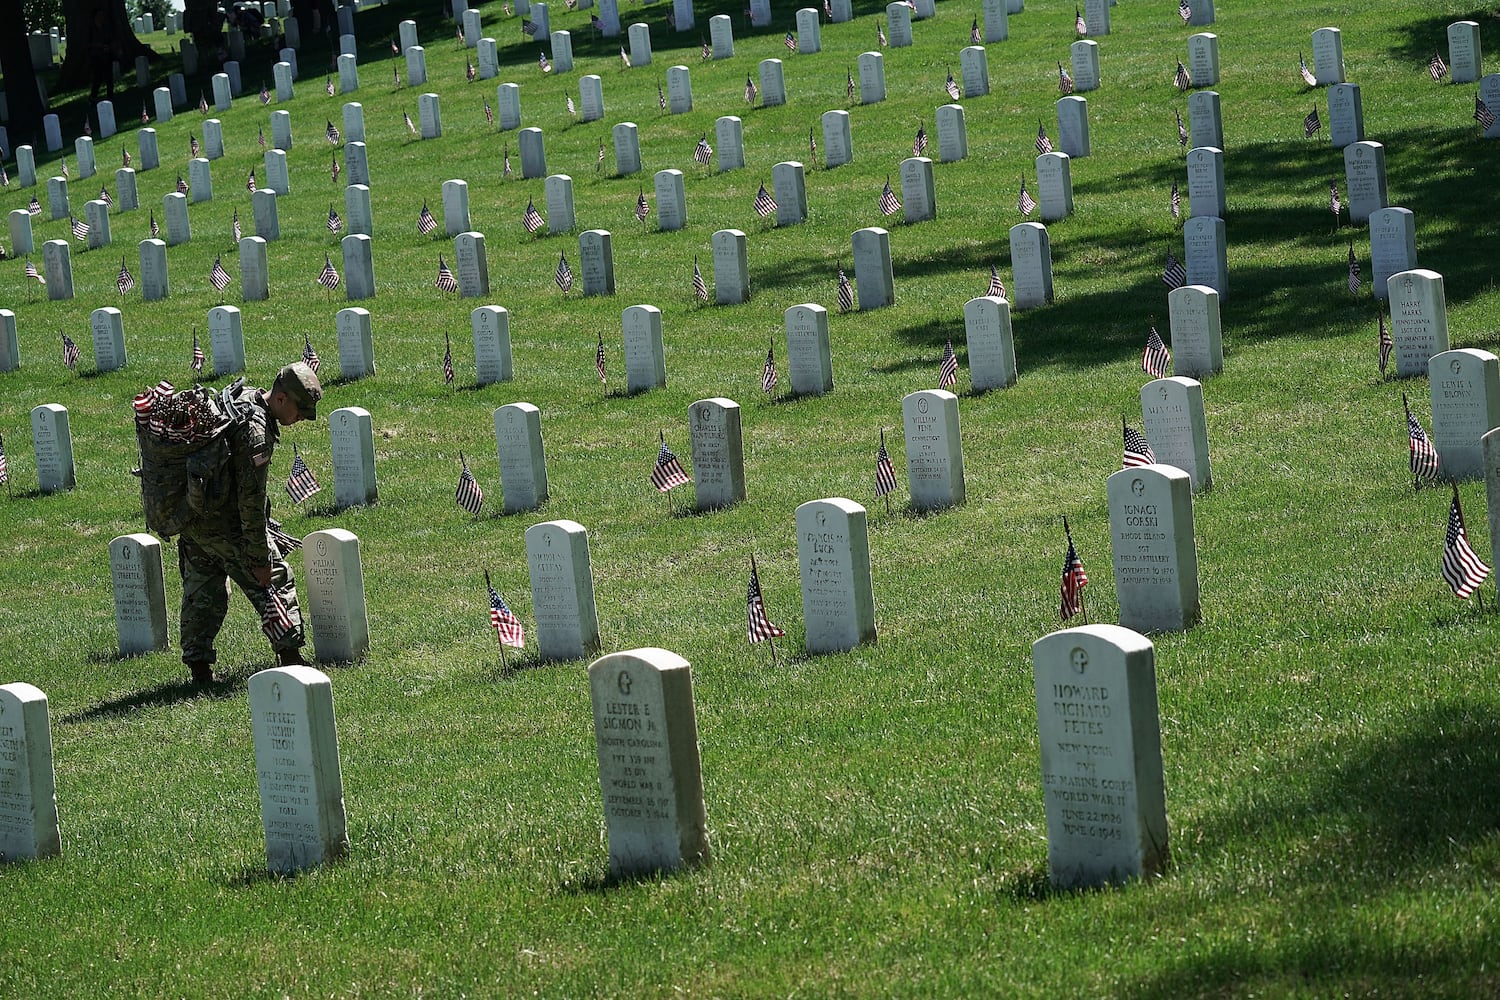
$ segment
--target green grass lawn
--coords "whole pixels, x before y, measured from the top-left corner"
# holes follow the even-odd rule
[[[979,4],[944,0],[908,49],[884,49],[889,99],[867,108],[845,102],[845,75],[875,42],[884,5],[859,1],[854,23],[822,26],[823,54],[791,56],[781,42],[794,11],[749,34],[735,3],[736,57],[700,63],[699,32],[670,33],[664,2],[621,12],[652,25],[656,61],[628,70],[582,12],[554,5],[552,26],[574,32],[575,72],[543,76],[515,18],[484,5],[485,34],[501,39],[501,77],[469,84],[451,22],[394,3],[358,14],[378,296],[355,304],[314,284],[326,253],[343,269],[327,210],[345,211],[323,132],[347,99],[323,94],[329,40],[304,28],[280,240],[269,245],[271,299],[241,304],[230,215],[253,231],[246,174],[266,183],[257,137],[271,52],[252,50],[213,173],[215,200],[190,207],[193,242],[169,249],[172,297],[148,304],[113,287],[201,132],[196,109],[157,124],[163,167],[139,174],[140,211],[112,214],[113,247],[72,255],[76,298],[49,303],[15,260],[0,264],[0,305],[17,313],[23,368],[0,376],[0,423],[13,482],[0,507],[0,681],[34,682],[50,696],[64,857],[0,868],[0,991],[9,996],[749,995],[808,996],[1479,996],[1500,994],[1500,637],[1493,581],[1465,605],[1438,576],[1449,492],[1411,489],[1401,392],[1428,424],[1427,381],[1379,378],[1367,234],[1328,213],[1329,179],[1344,187],[1341,151],[1302,136],[1302,117],[1327,103],[1296,72],[1315,28],[1340,26],[1349,80],[1361,84],[1367,137],[1385,143],[1391,203],[1416,213],[1419,264],[1445,275],[1451,346],[1500,351],[1498,144],[1476,138],[1473,85],[1433,84],[1425,65],[1452,21],[1471,17],[1500,39],[1500,10],[1444,0],[1218,6],[1231,287],[1222,309],[1226,366],[1204,385],[1215,488],[1194,498],[1204,621],[1187,633],[1155,636],[1172,864],[1163,879],[1095,893],[1050,892],[1029,644],[1056,627],[1065,515],[1089,573],[1090,620],[1116,619],[1104,478],[1120,466],[1120,415],[1137,422],[1147,328],[1168,329],[1162,263],[1183,245],[1167,196],[1187,178],[1172,111],[1187,109],[1171,78],[1190,34],[1171,3],[1121,2],[1100,48],[1103,86],[1087,95],[1094,155],[1072,163],[1076,214],[1050,226],[1056,303],[1013,315],[1020,381],[1007,391],[969,392],[962,308],[997,268],[1011,285],[1008,235],[1040,118],[1055,139],[1056,66],[1074,39],[1071,3],[1031,0],[988,54],[993,94],[965,100],[970,157],[936,167],[937,221],[908,226],[878,213],[879,190],[933,117]],[[278,492],[275,513],[295,535],[340,526],[360,536],[373,649],[363,662],[331,666],[352,847],[348,860],[289,880],[266,876],[245,679],[274,662],[247,602],[236,595],[218,650],[231,684],[210,694],[189,687],[176,650],[117,659],[107,542],[142,526],[129,398],[162,377],[186,384],[193,326],[206,338],[210,266],[222,253],[243,318],[250,379],[263,386],[310,341],[336,374],[335,310],[357,304],[372,312],[377,375],[328,383],[322,411],[357,404],[374,415],[380,503],[336,512],[325,423],[288,429],[271,476],[284,481],[295,443],[326,489],[299,509]],[[584,661],[500,667],[483,588],[484,570],[532,631],[523,530],[562,517],[587,526],[605,651],[662,645],[692,662],[713,865],[689,875],[611,883]],[[867,505],[879,641],[845,655],[803,656],[793,508],[832,495]],[[904,484],[900,397],[935,385],[947,340],[957,349],[968,503],[925,517],[873,499],[874,454],[882,428]],[[576,235],[529,236],[520,219],[544,183],[521,179],[517,138],[484,122],[503,81],[520,83],[524,124],[544,130],[548,171],[573,175],[579,227],[613,232],[617,295],[585,299],[552,284],[559,252],[578,268]],[[717,395],[742,404],[749,502],[709,515],[675,513],[647,482],[660,431],[688,465],[687,405]],[[417,213],[454,177],[469,181],[473,227],[487,235],[491,297],[464,301],[432,287],[448,239],[417,235]],[[758,385],[768,343],[785,369],[782,311],[805,301],[829,307],[835,391],[824,398],[766,400]],[[491,411],[516,400],[540,407],[552,496],[542,510],[502,517]],[[850,233],[873,224],[890,228],[897,304],[875,312],[836,314],[835,268],[851,270]],[[619,311],[638,302],[663,310],[667,388],[625,396]],[[70,410],[79,488],[38,496],[27,412],[47,401]],[[743,306],[698,306],[690,286],[695,256],[712,284],[710,236],[728,226],[747,231],[753,299]],[[136,145],[133,94],[116,98],[123,134],[95,143],[103,178],[78,180],[72,152],[84,95],[53,93],[64,123],[75,213]],[[515,381],[475,388],[469,310],[489,302],[510,310]],[[807,161],[808,224],[777,229],[751,209],[757,188],[784,159]],[[743,117],[747,169],[720,174],[692,162],[693,145],[726,113]],[[779,666],[745,640],[745,579],[754,553],[771,618],[787,629]],[[851,111],[855,162],[829,171],[808,161],[807,133],[831,107]],[[129,366],[95,375],[87,319],[106,304],[123,308]],[[430,84],[393,89],[389,40],[404,16],[419,20]],[[688,227],[658,233],[650,176],[670,166],[686,174]],[[787,106],[749,108],[743,81],[768,57],[785,59]],[[564,107],[583,72],[603,77],[606,119],[580,124]],[[673,63],[692,67],[693,112],[659,112],[655,89]],[[639,124],[644,172],[614,177],[610,127]],[[443,138],[409,138],[420,88],[442,95]],[[1483,485],[1460,486],[1474,548],[1491,560]],[[462,450],[488,496],[477,520],[453,504]],[[1367,280],[1358,299],[1344,287],[1351,239]],[[18,188],[12,161],[5,213],[47,191]],[[61,365],[60,331],[84,348],[77,373]],[[180,585],[166,548],[174,648]],[[452,337],[458,382],[442,381],[444,337]],[[599,335],[608,352],[609,392],[593,371]],[[67,223],[38,220],[36,241],[66,237]],[[642,188],[654,210],[644,228],[632,215]]]

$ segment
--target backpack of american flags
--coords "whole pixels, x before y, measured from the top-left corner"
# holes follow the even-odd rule
[[[143,511],[147,528],[165,539],[179,533],[193,520],[220,512],[234,491],[230,460],[230,430],[245,417],[240,397],[245,389],[242,378],[221,390],[200,386],[178,391],[165,380],[134,397],[134,417],[141,464],[133,473],[141,479]]]

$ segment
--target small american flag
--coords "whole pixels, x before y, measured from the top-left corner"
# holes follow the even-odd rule
[[[531,233],[535,233],[542,229],[545,224],[543,219],[535,207],[533,201],[529,199],[527,207],[523,215],[523,224],[527,231]]]
[[[122,166],[126,168],[131,167],[132,161],[131,155],[128,149],[122,149]]]
[[[443,357],[442,364],[445,384],[452,385],[455,379],[454,363],[451,348],[451,339],[445,331],[445,352]]]
[[[341,172],[341,168],[338,160],[337,153],[333,153],[331,159],[331,166],[330,170],[331,180],[336,183]]]
[[[80,358],[80,352],[78,347],[74,341],[67,335],[63,332],[62,341],[63,359],[66,367],[71,370],[75,368]]]
[[[605,348],[602,339],[602,334],[599,337],[595,358],[597,374],[601,383],[607,385],[606,360]]]
[[[74,239],[82,242],[87,240],[89,232],[89,228],[87,223],[74,217],[70,216],[70,225],[71,233]]]
[[[472,62],[466,58],[466,82],[473,82],[477,77],[477,72]]]
[[[1456,482],[1449,514],[1442,563],[1442,575],[1457,597],[1464,599],[1470,597],[1491,572],[1490,568],[1481,561],[1468,542]]]
[[[1170,210],[1171,214],[1174,219],[1179,219],[1181,214],[1181,197],[1177,181],[1174,179],[1171,191],[1170,200]]]
[[[263,106],[268,105],[271,100],[271,96],[264,81],[263,81],[259,96],[260,102]]]
[[[3,162],[0,162],[0,187],[9,187],[9,178],[5,168]]]
[[[1487,131],[1495,126],[1496,120],[1495,113],[1489,108],[1487,104],[1476,95],[1475,102],[1474,118],[1483,130]]]
[[[1439,53],[1435,51],[1430,60],[1428,66],[1428,72],[1434,82],[1440,81],[1448,72],[1448,68],[1442,59]]]
[[[305,334],[304,349],[302,357],[303,362],[315,373],[319,370],[321,363],[320,359],[310,343],[310,339]]]
[[[257,141],[260,148],[265,149],[267,145],[263,127],[258,127],[258,136]]]
[[[28,207],[28,213],[34,216],[41,214],[41,206],[37,197],[33,196],[30,201]]]
[[[885,445],[884,433],[882,428],[877,456],[875,476],[875,497],[879,499],[893,492],[898,486],[894,466]]]
[[[706,142],[706,133],[704,133],[695,147],[693,155],[694,160],[703,165],[709,165],[713,152],[712,147]]]
[[[464,456],[460,453],[462,470],[455,494],[455,499],[458,506],[473,515],[478,515],[482,507],[484,496],[483,492],[474,476],[467,466]]]
[[[879,47],[886,47],[888,44],[888,39],[883,29],[883,25],[881,22],[877,22],[877,38]]]
[[[245,186],[248,192],[253,194],[257,191],[257,186],[254,167],[249,172]]]
[[[1063,566],[1060,591],[1061,600],[1060,613],[1063,622],[1084,610],[1082,590],[1089,582],[1081,560],[1076,551],[1066,519],[1064,517],[1064,527],[1067,540],[1067,550]]]
[[[429,234],[437,228],[437,222],[424,201],[417,224],[419,234],[424,235]]]
[[[1169,251],[1162,276],[1163,283],[1170,289],[1174,289],[1185,286],[1187,280],[1187,274],[1185,269],[1172,252]]]
[[[3,444],[3,437],[0,437],[0,483],[8,483],[10,479]]]
[[[814,129],[810,126],[808,136],[810,155],[810,160],[816,167],[817,161],[817,145],[814,133]]]
[[[1393,349],[1393,341],[1386,324],[1383,311],[1378,312],[1378,326],[1379,370],[1383,378],[1386,375],[1389,359]]]
[[[707,61],[712,58],[712,50],[709,44],[706,40],[700,39],[700,60]]]
[[[330,290],[336,289],[340,282],[340,277],[331,262],[331,257],[325,253],[325,265],[316,278],[317,283]]]
[[[1358,295],[1361,285],[1361,268],[1358,260],[1355,255],[1351,241],[1348,253],[1348,287],[1351,295]]]
[[[1180,112],[1175,110],[1179,147],[1186,148],[1189,140],[1189,133],[1182,119]]]
[[[550,62],[545,52],[539,52],[538,59],[538,64],[541,71],[545,74],[551,73],[552,67]]]
[[[1340,217],[1342,205],[1335,178],[1330,181],[1329,196],[1329,208],[1331,213],[1335,215],[1336,220]]]
[[[946,342],[941,361],[939,387],[945,389],[955,386],[957,382],[958,362],[950,339]]]
[[[329,232],[336,233],[342,232],[343,227],[343,223],[340,217],[335,210],[332,204],[330,204],[326,225]]]
[[[152,238],[159,236],[160,226],[154,218],[154,209],[149,212],[149,232]]]
[[[769,394],[773,392],[779,382],[774,357],[774,345],[769,350],[763,367],[761,384],[763,392]]]
[[[28,259],[25,264],[24,273],[24,278],[36,280],[40,284],[45,285],[45,278],[37,269],[35,265]]]
[[[101,190],[99,195],[98,200],[103,201],[107,207],[112,206],[113,200],[108,191],[107,187],[101,186]],[[0,180],[4,180],[4,172],[3,165],[0,165]]]
[[[335,88],[330,76],[325,76],[325,92],[328,97],[333,97],[335,93]]]
[[[1318,86],[1316,78],[1309,68],[1304,56],[1299,51],[1299,66],[1300,74],[1307,86],[1312,87]]]
[[[754,208],[760,217],[764,218],[769,216],[777,211],[777,204],[762,182],[754,201]]]
[[[693,277],[692,281],[693,289],[696,298],[699,302],[704,303],[708,302],[709,295],[705,280],[701,271],[697,257],[695,256],[693,268]]]
[[[558,264],[554,272],[554,281],[565,294],[573,287],[573,273],[566,259],[565,252],[560,257]]]
[[[785,631],[769,621],[763,598],[754,557],[751,558],[751,571],[747,591],[748,641],[753,644],[768,639],[785,636]]]
[[[1409,440],[1409,467],[1414,479],[1414,483],[1419,486],[1423,481],[1437,478],[1439,468],[1439,457],[1433,445],[1417,419],[1411,413],[1407,396],[1403,392],[1403,405],[1406,415]]]
[[[1080,36],[1087,36],[1087,24],[1079,8],[1075,6],[1075,33]]]
[[[494,118],[492,109],[486,98],[483,105],[484,113],[487,124],[492,125],[494,124]]]
[[[1039,154],[1046,154],[1053,151],[1053,145],[1045,130],[1044,125],[1039,121],[1038,133],[1034,143],[1035,148]]]
[[[505,16],[508,17],[512,16],[512,9],[509,0],[505,0],[503,4],[503,11]],[[597,16],[593,18],[597,21]]]
[[[520,27],[521,32],[529,37],[534,38],[539,30],[537,24],[528,18],[523,17]]]
[[[928,146],[928,137],[925,131],[925,124],[920,125],[913,142],[913,157],[921,157],[925,152]]]
[[[605,161],[605,148],[602,140],[599,144],[596,160],[596,172],[602,169],[602,167]]]
[[[117,290],[122,297],[135,287],[135,281],[127,267],[123,257],[122,262],[116,281]]]
[[[878,199],[879,210],[885,215],[893,215],[901,210],[902,206],[892,188],[887,177],[883,190]]]
[[[631,60],[623,45],[619,49],[620,58],[624,68],[627,69],[631,68]]]
[[[1321,130],[1322,124],[1315,106],[1304,119],[1304,128],[1305,138],[1311,138]]]
[[[1185,0],[1180,0],[1178,11],[1179,16],[1184,23],[1190,22],[1192,16],[1192,10],[1190,4]]]
[[[1059,79],[1058,82],[1059,92],[1064,95],[1073,94],[1075,87],[1074,81],[1070,74],[1069,75],[1060,62],[1057,63]]]
[[[846,68],[846,98],[849,102],[853,102],[855,95],[855,84],[852,77],[852,71]]]
[[[566,107],[567,113],[571,116],[576,116],[576,106],[570,92],[565,97]]]
[[[399,68],[393,66],[393,87],[397,89],[401,88],[401,78],[399,72]]]
[[[660,492],[664,493],[692,481],[683,469],[677,457],[665,444],[664,435],[659,432],[660,441],[658,454],[649,477],[651,484]]]
[[[418,130],[416,126],[413,122],[408,112],[403,112],[404,123],[410,135],[418,135]]]
[[[1022,177],[1020,192],[1018,199],[1018,208],[1023,217],[1027,217],[1037,208],[1037,204],[1029,193],[1026,187],[1025,179]]]
[[[65,156],[60,158],[61,167],[60,168],[61,175],[66,179],[70,176]]]
[[[991,297],[1006,298],[1006,290],[996,267],[992,264],[990,272],[990,278],[988,287],[986,292],[986,296]]]
[[[490,623],[495,630],[499,641],[505,645],[515,648],[524,648],[524,631],[521,623],[492,585],[486,570],[485,579],[490,608]]]
[[[958,101],[961,97],[961,93],[950,67],[947,74],[945,86],[945,90],[951,100]]]
[[[192,348],[190,364],[190,368],[196,372],[202,372],[206,359],[205,354],[200,345],[195,326],[192,336]]]
[[[177,176],[176,187],[176,192],[182,194],[187,194],[189,191],[189,187],[180,174]]]
[[[658,83],[658,105],[660,110],[667,110],[667,102],[660,80]]]
[[[836,296],[838,309],[842,313],[850,311],[854,305],[854,298],[852,286],[840,263],[837,270],[837,289]]]
[[[798,43],[796,37],[791,31],[787,31],[783,40],[784,44],[790,53],[795,53],[798,48]]]
[[[141,116],[141,121],[143,125],[148,125],[151,120],[150,116],[143,101]],[[200,111],[206,104],[200,96]]]
[[[216,289],[222,293],[229,284],[231,279],[229,274],[226,269],[222,266],[221,259],[217,256],[210,272],[210,282]]]
[[[202,91],[200,91],[200,100],[198,106],[199,114],[207,115],[209,112],[209,105]],[[145,114],[143,105],[143,121],[147,121]]]
[[[754,82],[751,78],[747,76],[744,94],[744,98],[747,103],[753,106],[757,98],[758,91]]]
[[[650,211],[649,206],[644,196],[643,187],[639,192],[634,214],[636,219],[644,224]]]
[[[262,614],[262,630],[272,642],[278,642],[294,632],[295,626],[284,602],[274,587],[267,590],[267,604]]]
[[[976,16],[971,24],[970,39],[970,44],[976,46],[982,44],[982,34],[980,30]]]
[[[1185,91],[1191,88],[1192,84],[1191,77],[1188,71],[1179,59],[1174,77],[1174,83],[1179,91]]]
[[[327,120],[327,124],[325,132],[325,137],[329,143],[336,145],[341,141],[341,135],[340,131],[331,120]]]
[[[196,136],[190,134],[190,158],[198,158],[201,148],[199,141]]]
[[[439,266],[434,284],[442,292],[456,292],[458,288],[457,283],[451,271],[446,264],[442,254],[440,252]]]
[[[237,208],[232,215],[232,236],[234,243],[238,244],[243,237],[242,227],[238,219]]]
[[[322,490],[320,485],[294,445],[294,459],[286,485],[286,489],[293,503],[301,503]]]
[[[1143,354],[1142,366],[1144,371],[1156,378],[1164,378],[1171,362],[1170,353],[1158,333],[1154,326],[1151,326],[1148,338]]]
[[[1127,469],[1156,463],[1156,458],[1153,451],[1142,433],[1129,426],[1122,417],[1124,447],[1123,468]]]

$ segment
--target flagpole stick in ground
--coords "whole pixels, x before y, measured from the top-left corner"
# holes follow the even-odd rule
[[[502,666],[502,673],[508,673],[508,663],[505,651],[505,644],[501,638],[499,628],[495,629],[499,649]],[[494,592],[487,569],[485,575],[486,584],[488,592]]]

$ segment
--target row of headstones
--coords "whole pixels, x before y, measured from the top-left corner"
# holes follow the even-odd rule
[[[1454,83],[1471,83],[1483,78],[1479,23],[1474,21],[1462,20],[1450,24],[1447,29],[1449,53],[1448,67],[1450,78]],[[1311,41],[1314,58],[1313,72],[1319,87],[1346,82],[1341,30],[1335,27],[1325,27],[1312,32]]]

